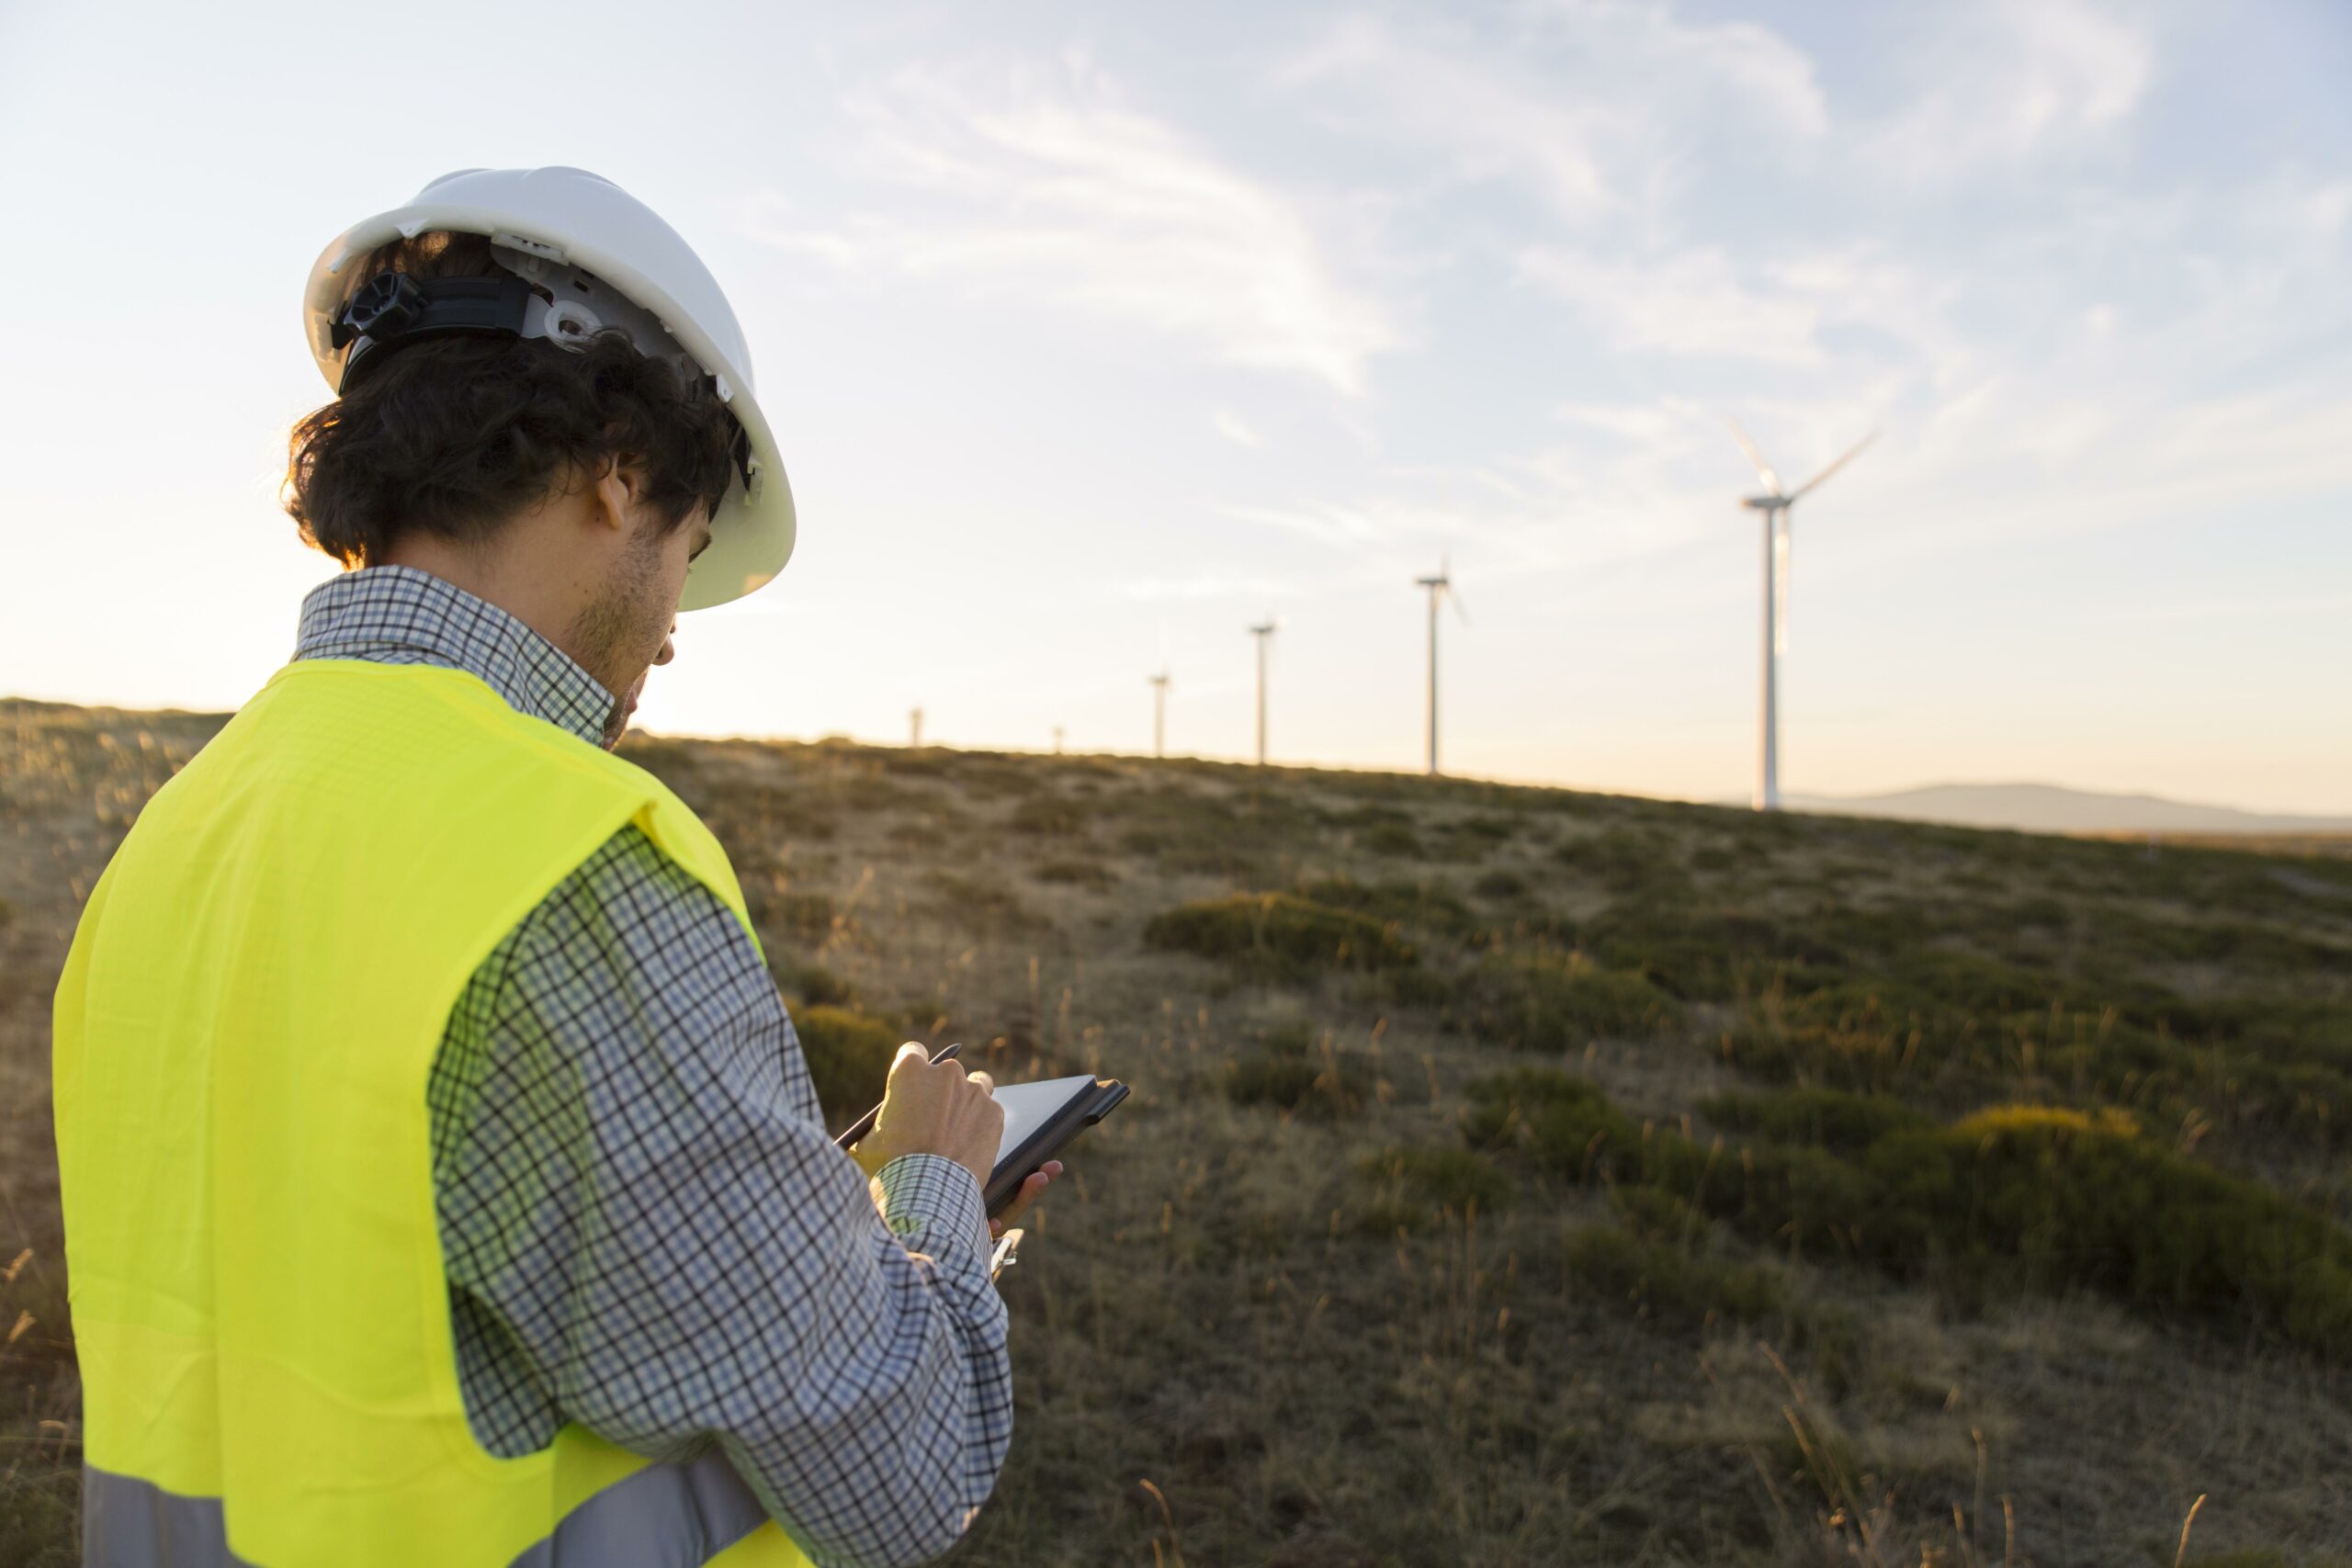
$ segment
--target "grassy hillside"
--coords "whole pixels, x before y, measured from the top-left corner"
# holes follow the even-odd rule
[[[1003,1283],[1014,1323],[1018,1433],[999,1493],[952,1562],[981,1564],[2171,1563],[2200,1495],[2187,1561],[2318,1563],[2352,1537],[2352,863],[1733,810],[1411,777],[1110,759],[631,738],[624,750],[670,781],[729,845],[836,1122],[864,1108],[897,1041],[956,1039],[1002,1077],[1094,1069],[1132,1084],[1130,1101],[1081,1145]],[[75,1407],[46,1088],[48,1001],[80,901],[145,797],[219,720],[0,703],[0,1562],[69,1562]]]

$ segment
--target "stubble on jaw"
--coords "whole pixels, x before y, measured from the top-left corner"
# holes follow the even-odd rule
[[[667,631],[671,612],[652,603],[661,575],[661,536],[650,531],[634,541],[615,578],[573,619],[568,637],[576,660],[613,694],[600,745],[609,750],[626,729],[628,690],[650,660],[639,655],[650,635],[655,652]],[[620,671],[634,664],[637,671],[624,677]]]

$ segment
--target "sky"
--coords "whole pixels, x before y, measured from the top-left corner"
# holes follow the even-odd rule
[[[1785,791],[1852,795],[1952,780],[2035,780],[2286,811],[2352,814],[2352,17],[2336,0],[1937,0],[1923,4],[1100,5],[167,6],[0,4],[0,694],[127,705],[232,709],[290,654],[300,594],[339,569],[300,544],[278,501],[289,424],[329,397],[300,336],[302,280],[331,239],[452,168],[571,164],[614,178],[686,236],[729,293],[800,513],[799,546],[780,579],[737,604],[687,615],[637,715],[654,732],[903,739],[919,705],[927,741],[1001,749],[1149,750],[1153,670],[1170,670],[1170,750],[1238,759],[1253,748],[1254,621],[1274,615],[1269,728],[1273,761],[1396,770],[1422,765],[1426,617],[1415,579],[1449,561],[1464,611],[1441,626],[1443,762],[1466,774],[1686,797],[1745,800],[1755,773],[1762,544],[1735,417],[1792,483],[1875,431],[1872,446],[1796,509],[1780,756]]]

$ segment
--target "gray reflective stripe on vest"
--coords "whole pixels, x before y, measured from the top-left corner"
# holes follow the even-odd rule
[[[256,1568],[227,1547],[222,1499],[169,1494],[142,1479],[96,1470],[85,1465],[81,1475],[83,1561],[85,1568]]]
[[[565,1516],[550,1539],[537,1543],[516,1558],[512,1568],[692,1568],[741,1540],[767,1519],[766,1512],[717,1445],[691,1464],[652,1464],[601,1490]]]
[[[511,1568],[695,1568],[740,1540],[767,1520],[765,1510],[717,1447],[689,1465],[652,1464],[602,1490],[564,1517],[553,1534],[515,1557]],[[232,1551],[227,1543],[222,1499],[168,1494],[146,1480],[85,1467],[82,1478],[84,1568],[262,1568]]]

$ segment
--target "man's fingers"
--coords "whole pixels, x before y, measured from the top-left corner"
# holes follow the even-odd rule
[[[985,1070],[971,1072],[968,1076],[970,1081],[977,1084],[986,1092],[993,1093],[993,1076]]]

